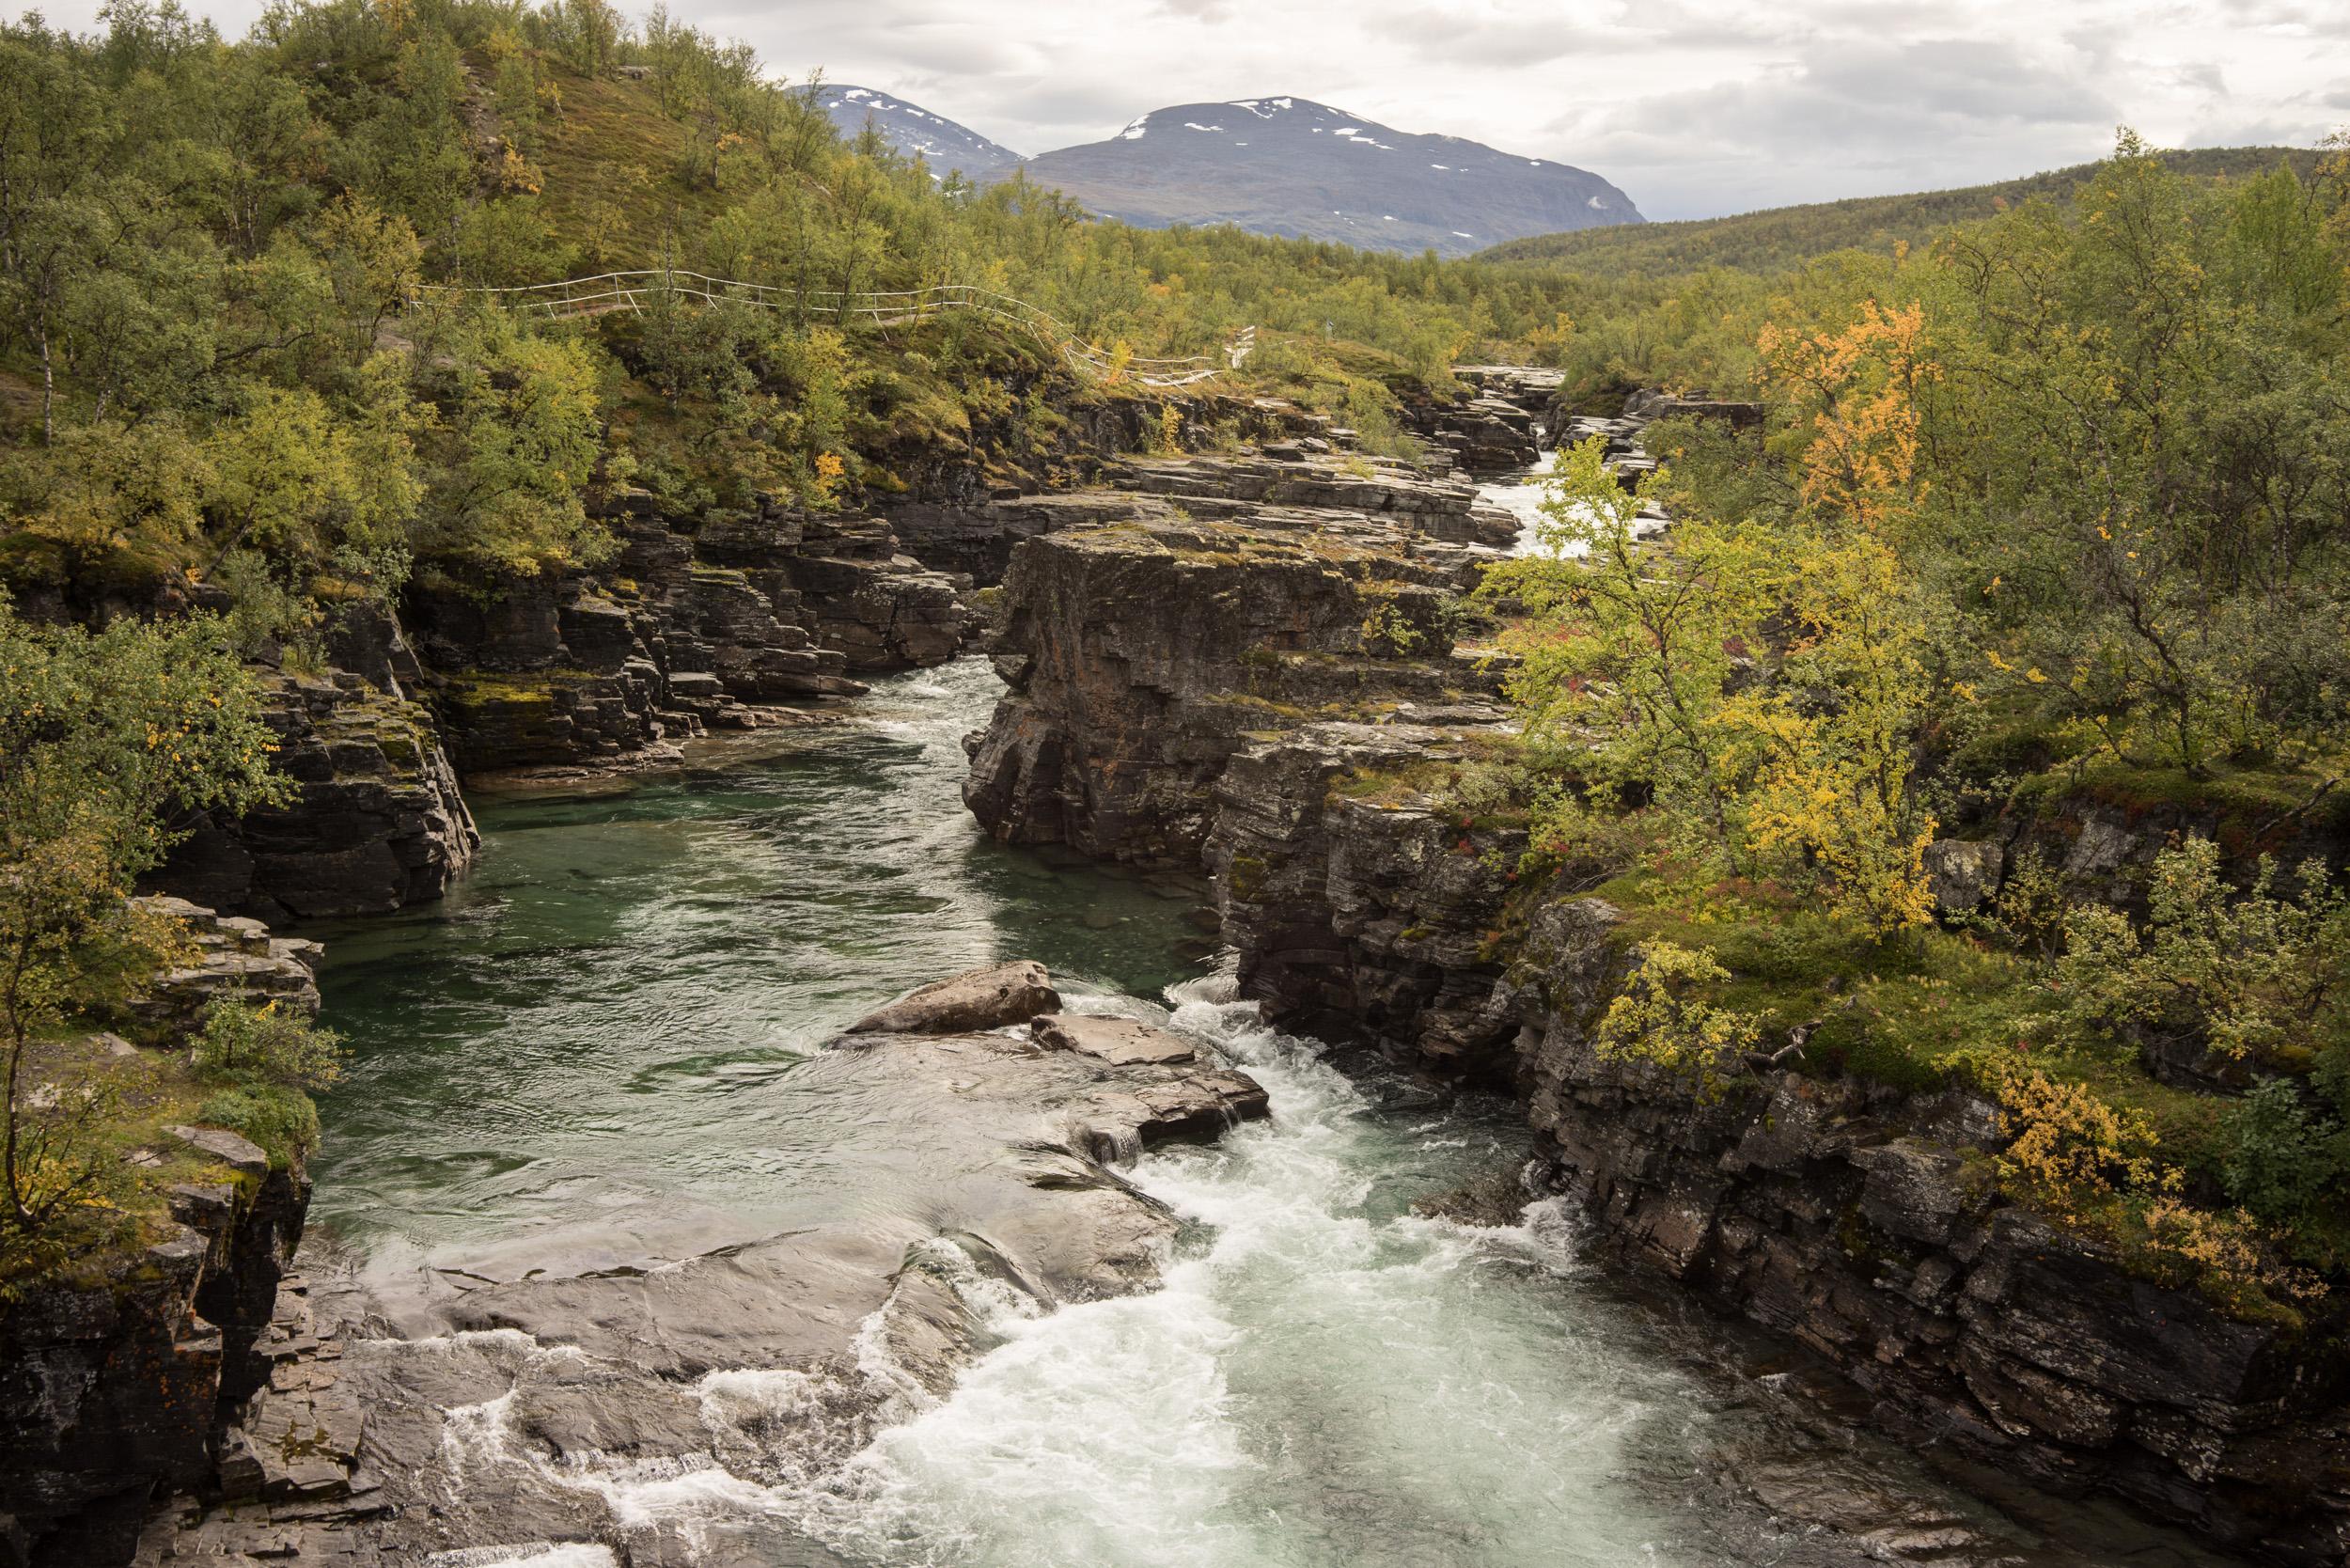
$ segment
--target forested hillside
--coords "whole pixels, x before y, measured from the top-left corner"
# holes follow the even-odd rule
[[[1956,225],[1986,219],[2039,197],[2066,203],[2095,167],[2085,165],[1983,185],[1786,207],[1720,217],[1650,224],[1635,227],[1578,229],[1510,241],[1478,252],[1480,260],[1543,262],[1606,275],[1668,276],[1718,267],[1768,274],[1840,249],[1888,250],[1897,244],[1922,245]],[[2307,149],[2251,147],[2167,152],[2166,165],[2186,178],[2217,181],[2259,177],[2284,163],[2308,175],[2317,161]]]
[[[1590,555],[1506,568],[1507,586],[1533,613],[1512,629],[1537,866],[1629,909],[1647,966],[1605,1021],[1602,1052],[1683,1074],[1699,1102],[1720,1096],[1748,1052],[1795,1051],[1867,1081],[1920,1092],[1957,1083],[1998,1098],[2011,1141],[1983,1176],[2158,1278],[2196,1281],[2249,1318],[2334,1321],[2350,1256],[2350,915],[2339,873],[2350,832],[2350,165],[2340,155],[2222,184],[2178,172],[2128,137],[2063,203],[2035,201],[1919,248],[1841,252],[1766,279],[1719,271],[1683,280],[1568,347],[1588,384],[1653,376],[1759,398],[1762,434],[1684,421],[1650,434],[1675,524],[1662,557],[1635,544],[1635,502],[1582,451],[1555,500],[1548,537]]]
[[[1516,679],[1530,745],[1484,793],[1531,811],[1530,887],[1605,884],[1645,922],[1657,965],[1610,1039],[1678,1070],[1813,1024],[1861,1069],[1918,1086],[1963,1075],[2000,1092],[2026,1133],[1999,1179],[2260,1310],[2295,1312],[2343,1271],[2350,1146],[2349,917],[2322,855],[2339,839],[2350,748],[2350,272],[2344,162],[2251,152],[2162,161],[2128,138],[2107,165],[2008,187],[1584,235],[1545,258],[1453,263],[1211,230],[1098,224],[1049,191],[941,180],[763,76],[752,55],[656,12],[634,24],[597,0],[329,0],[276,7],[233,43],[174,8],[121,4],[89,38],[26,22],[0,29],[0,568],[24,749],[71,740],[76,711],[137,712],[92,669],[148,667],[24,627],[225,611],[180,661],[227,690],[242,655],[301,662],[326,610],[422,583],[478,598],[613,557],[615,492],[686,519],[766,498],[815,514],[900,493],[909,454],[967,446],[982,420],[1042,443],[1070,406],[1146,396],[1121,370],[1136,357],[1208,353],[1251,324],[1260,349],[1225,391],[1280,391],[1402,453],[1398,400],[1451,393],[1450,366],[1475,355],[1561,368],[1566,402],[1612,413],[1643,385],[1759,399],[1763,435],[1669,426],[1657,443],[1677,523],[1661,568],[1587,456],[1553,520],[1593,561],[1516,569]],[[2087,901],[2023,865],[1976,930],[1931,930],[1924,854],[1935,839],[2087,792],[2184,828],[2150,892]],[[0,926],[55,983],[10,1016],[18,1045],[82,1006],[87,950],[66,937],[161,853],[152,822],[123,815],[104,855],[55,854],[60,914]],[[156,726],[119,730],[171,758],[148,801],[260,799],[250,704],[164,683]],[[636,267],[680,267],[782,290],[774,308],[646,293],[633,311],[554,320],[470,292]],[[990,315],[837,320],[827,298],[957,283],[1025,300],[1102,352],[1107,374],[1077,378],[1054,344]],[[0,777],[26,805],[12,859],[78,844],[75,801],[136,745]]]
[[[979,193],[904,161],[871,137],[845,146],[820,107],[762,79],[753,56],[655,13],[636,26],[597,0],[528,7],[335,3],[274,8],[248,39],[230,43],[174,8],[118,7],[103,35],[74,38],[30,20],[0,32],[0,229],[8,263],[0,292],[0,566],[14,583],[58,588],[191,571],[231,588],[244,617],[298,618],[321,573],[391,592],[413,560],[526,573],[594,558],[603,542],[585,508],[590,491],[624,480],[678,495],[780,487],[819,507],[863,483],[888,484],[882,448],[965,420],[964,400],[996,397],[981,368],[1026,381],[1065,373],[1036,338],[978,317],[895,328],[830,321],[817,295],[960,282],[996,290],[1043,308],[1110,356],[1196,354],[1252,322],[1267,330],[1253,374],[1372,420],[1396,384],[1435,375],[1475,338],[1554,315],[1545,282],[1218,231],[1146,233],[1082,220],[1074,206],[1017,181]],[[505,287],[615,268],[668,265],[806,292],[810,309],[655,307],[597,321],[536,321],[427,286]]]
[[[1165,430],[1135,359],[1219,353],[1240,327],[1258,326],[1255,356],[1217,391],[1279,390],[1399,451],[1398,398],[1425,392],[1473,342],[1557,319],[1549,281],[1219,231],[1146,233],[1085,220],[1072,203],[1017,181],[977,192],[863,136],[847,143],[807,96],[766,80],[753,56],[655,12],[634,22],[604,5],[336,0],[276,7],[236,41],[173,6],[120,5],[87,37],[26,20],[0,27],[0,671],[8,719],[0,783],[0,1002],[9,1096],[0,1168],[0,1294],[164,1201],[121,1157],[175,1119],[242,1127],[284,1157],[316,1132],[301,1086],[323,1079],[308,1044],[224,1039],[220,1058],[128,1084],[87,1031],[124,1024],[125,997],[184,953],[183,934],[124,900],[207,806],[229,816],[291,797],[269,753],[284,741],[290,682],[339,703],[331,638],[416,604],[549,604],[616,563],[631,509],[693,526],[714,514],[859,518],[927,465],[983,476],[999,461],[1035,485],[1101,428]],[[768,307],[639,287],[632,309],[566,318],[512,306],[493,291],[618,268],[683,268],[771,290]],[[945,284],[996,291],[1053,317],[874,312],[839,320],[838,296]],[[525,689],[496,671],[437,699],[538,716],[579,672],[552,667]],[[417,776],[444,764],[421,707],[356,744]],[[807,629],[774,618],[778,656],[814,667]],[[266,687],[280,730],[260,729]],[[337,796],[334,830],[358,828]]]

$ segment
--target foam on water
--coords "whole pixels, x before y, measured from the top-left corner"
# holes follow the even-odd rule
[[[1136,1184],[1194,1224],[1153,1292],[1043,1310],[946,1247],[920,1262],[952,1285],[999,1341],[939,1400],[893,1364],[877,1313],[857,1344],[858,1393],[885,1403],[879,1435],[843,1465],[794,1464],[789,1450],[839,1391],[792,1370],[735,1369],[707,1373],[696,1387],[713,1451],[649,1461],[584,1452],[551,1461],[511,1433],[512,1394],[448,1412],[443,1440],[457,1476],[495,1465],[526,1466],[549,1483],[600,1494],[619,1525],[700,1528],[762,1516],[818,1536],[853,1561],[915,1568],[1258,1568],[1261,1565],[1613,1565],[1657,1560],[1662,1520],[1625,1473],[1628,1446],[1661,1407],[1686,1408],[1688,1390],[1621,1347],[1574,1306],[1572,1234],[1558,1208],[1537,1204],[1518,1226],[1486,1231],[1410,1214],[1389,1177],[1437,1179],[1491,1131],[1454,1116],[1415,1121],[1382,1115],[1312,1044],[1266,1027],[1222,976],[1172,987],[1167,1008],[1094,996],[1082,1005],[1167,1022],[1248,1069],[1269,1090],[1274,1116],[1209,1148],[1149,1155],[1130,1168]],[[447,1352],[494,1356],[520,1379],[572,1350],[509,1334],[451,1338]]]
[[[1522,1113],[1503,1105],[1396,1112],[1236,998],[1229,975],[1174,984],[1162,1007],[1136,999],[1176,975],[1186,908],[1148,886],[991,845],[961,811],[962,734],[982,720],[1001,686],[978,659],[880,684],[857,718],[765,763],[586,800],[488,805],[484,868],[441,909],[357,929],[330,945],[329,1002],[356,1043],[352,1084],[335,1097],[321,1211],[372,1255],[379,1285],[459,1263],[472,1276],[665,1261],[717,1242],[837,1217],[891,1191],[889,1124],[801,1086],[793,1063],[911,977],[1022,954],[1051,964],[1073,1010],[1137,1015],[1186,1031],[1259,1078],[1275,1113],[1210,1147],[1150,1153],[1123,1173],[1188,1222],[1152,1293],[1046,1309],[942,1240],[908,1262],[957,1292],[995,1344],[942,1398],[895,1360],[882,1312],[866,1320],[845,1367],[719,1369],[689,1387],[687,1428],[661,1458],[549,1447],[531,1431],[534,1386],[575,1378],[577,1351],[510,1328],[350,1345],[352,1357],[446,1356],[453,1384],[503,1394],[447,1411],[440,1469],[451,1490],[493,1499],[565,1489],[599,1498],[618,1530],[660,1541],[663,1562],[784,1563],[813,1535],[862,1568],[1837,1568],[1882,1555],[1874,1542],[1776,1527],[1724,1471],[1724,1451],[1864,1477],[1894,1498],[1923,1495],[1898,1455],[1809,1436],[1731,1386],[1676,1367],[1670,1347],[1582,1265],[1566,1207],[1544,1200],[1496,1230],[1413,1215],[1410,1200],[1504,1172],[1529,1153]],[[493,1502],[490,1533],[431,1568],[618,1568],[608,1546],[509,1540]]]
[[[513,1545],[472,1548],[432,1554],[425,1560],[425,1568],[621,1568],[618,1558],[609,1547],[594,1544],[530,1542]]]
[[[1519,534],[1511,550],[1512,555],[1526,556],[1537,553],[1540,545],[1538,529],[1543,515],[1543,506],[1548,494],[1547,477],[1555,471],[1560,453],[1555,449],[1543,453],[1536,466],[1521,478],[1506,483],[1490,483],[1479,487],[1478,501],[1508,511],[1519,524]]]
[[[894,1564],[1117,1565],[1183,1568],[1330,1563],[1627,1563],[1650,1560],[1658,1520],[1617,1481],[1625,1435],[1647,1419],[1657,1377],[1625,1362],[1586,1380],[1536,1370],[1532,1357],[1559,1356],[1555,1325],[1509,1312],[1531,1274],[1569,1264],[1556,1214],[1491,1233],[1413,1216],[1381,1190],[1380,1171],[1421,1137],[1384,1118],[1307,1043],[1263,1027],[1253,1005],[1231,1001],[1230,980],[1207,979],[1170,991],[1171,1021],[1246,1066],[1269,1090],[1275,1114],[1212,1149],[1152,1155],[1132,1169],[1136,1184],[1206,1230],[1168,1266],[1160,1291],[995,1322],[1004,1340],[938,1405],[881,1435],[859,1458],[823,1532],[849,1556]],[[1588,1338],[1580,1356],[1609,1354]]]

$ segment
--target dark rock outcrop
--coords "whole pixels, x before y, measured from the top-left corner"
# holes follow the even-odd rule
[[[1247,735],[1327,716],[1395,713],[1400,703],[1449,706],[1487,697],[1494,678],[1471,660],[1450,658],[1446,589],[1473,583],[1489,552],[1439,540],[1390,513],[1238,503],[1234,521],[1207,521],[1145,496],[1129,518],[1042,535],[1020,545],[1005,585],[995,656],[1011,690],[975,749],[964,801],[996,837],[1017,842],[1065,842],[1097,857],[1188,871],[1198,868],[1217,778]]]
[[[1096,487],[1046,493],[1018,489],[953,508],[893,507],[893,524],[916,556],[990,586],[1002,582],[1016,545],[1040,535],[1122,521],[1190,520],[1271,524],[1308,532],[1328,513],[1345,513],[1356,526],[1384,525],[1422,541],[1505,547],[1514,539],[1515,524],[1497,510],[1478,506],[1474,484],[1383,460],[1336,458],[1332,440],[1310,435],[1244,456],[1132,457],[1103,464]]]
[[[699,518],[668,517],[643,493],[621,493],[611,506],[623,548],[597,573],[501,584],[494,593],[450,583],[412,590],[409,613],[453,755],[466,774],[611,761],[654,753],[711,728],[749,728],[769,721],[768,708],[803,706],[863,692],[852,674],[940,664],[957,653],[977,625],[956,582],[904,555],[887,524],[873,518],[804,512],[773,504]]]
[[[271,936],[263,922],[245,917],[225,917],[175,897],[158,897],[144,901],[150,908],[180,922],[192,948],[185,960],[157,976],[131,1007],[143,1022],[160,1035],[182,1034],[200,1027],[205,1010],[214,997],[229,992],[258,1003],[274,1001],[306,1014],[316,1014],[321,1003],[314,974],[323,950],[313,941]]]
[[[1456,466],[1471,477],[1482,478],[1518,472],[1532,467],[1539,459],[1542,430],[1532,410],[1512,398],[1481,392],[1465,401],[1433,406],[1418,424],[1435,447],[1450,455]]]
[[[1237,950],[1242,993],[1263,1002],[1268,1018],[1303,1032],[1368,1039],[1389,1057],[1448,1078],[1509,1082],[1516,1022],[1492,996],[1503,964],[1488,949],[1523,834],[1480,832],[1447,814],[1429,793],[1398,781],[1357,792],[1361,779],[1393,772],[1441,773],[1470,759],[1479,729],[1330,723],[1253,742],[1234,756],[1215,787],[1217,808],[1206,848],[1226,942]]]
[[[130,1561],[151,1500],[162,1492],[205,1487],[212,1475],[222,1430],[271,1375],[265,1343],[279,1283],[303,1230],[310,1184],[300,1163],[281,1167],[242,1135],[213,1127],[173,1127],[165,1136],[205,1166],[199,1177],[170,1187],[164,1211],[125,1248],[75,1260],[53,1277],[19,1284],[0,1304],[0,1560],[34,1568],[100,1568]],[[251,920],[212,920],[208,911],[188,911],[205,956],[167,979],[152,1016],[166,1026],[184,1027],[212,995],[235,986],[314,1009],[318,998],[307,969],[313,944],[272,942]]]
[[[427,711],[420,705],[348,671],[320,681],[278,674],[265,678],[266,721],[277,738],[276,766],[294,783],[293,799],[233,819],[199,813],[154,883],[202,904],[274,920],[382,913],[437,898],[470,864],[479,838]],[[391,680],[387,659],[378,666]]]
[[[1654,1069],[1601,1058],[1588,1033],[1624,969],[1611,909],[1594,900],[1546,908],[1513,994],[1528,1017],[1521,1059],[1530,1116],[1547,1149],[1547,1183],[1584,1209],[1598,1247],[1678,1279],[1724,1308],[1786,1333],[1830,1359],[1876,1401],[1877,1420],[1919,1441],[2060,1492],[2105,1489],[2238,1548],[2294,1564],[2337,1563],[2350,1548],[2350,1504],[2337,1483],[2350,1463],[2342,1369],[2281,1323],[2239,1321],[2195,1289],[2173,1289],[2131,1273],[2110,1250],[1998,1197],[1986,1158],[2002,1141],[1993,1106],[1960,1091],[1924,1095],[1774,1070],[1716,1103],[1700,1102]]]

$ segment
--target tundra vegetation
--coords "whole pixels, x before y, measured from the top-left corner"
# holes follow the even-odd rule
[[[2201,1283],[2248,1312],[2298,1315],[2350,1266],[2350,904],[2342,893],[2350,714],[2350,415],[2342,380],[2350,311],[2350,165],[2341,153],[2222,183],[2189,179],[2129,137],[2061,203],[2035,200],[1916,247],[1832,255],[1767,278],[1683,280],[1708,296],[1702,327],[1663,300],[1601,327],[1617,348],[1578,373],[1747,393],[1765,408],[1760,431],[1683,421],[1649,431],[1666,471],[1627,495],[1590,446],[1564,461],[1547,505],[1543,552],[1492,577],[1526,729],[1517,792],[1533,833],[1522,886],[1597,888],[1627,909],[1635,971],[1594,1038],[1720,1095],[1762,1056],[1920,1089],[1963,1082],[1996,1098],[2012,1138],[1992,1173],[2009,1194],[2110,1241],[2132,1266]],[[1929,855],[1937,839],[2006,843],[2009,874],[1977,909],[1937,918]],[[2085,818],[2102,808],[2168,838],[2118,888],[2062,865]],[[1641,499],[1664,501],[1675,519],[1662,541],[1635,537]],[[1636,363],[1620,356],[1632,341],[1670,344]]]

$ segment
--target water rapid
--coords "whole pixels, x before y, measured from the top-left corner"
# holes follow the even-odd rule
[[[1148,1154],[1125,1174],[1185,1222],[1156,1291],[1047,1310],[964,1264],[952,1277],[994,1344],[942,1398],[899,1375],[878,1344],[858,1367],[891,1419],[849,1452],[813,1453],[801,1434],[832,1395],[794,1370],[752,1365],[708,1373],[692,1388],[708,1450],[656,1466],[521,1452],[510,1429],[512,1395],[448,1411],[442,1438],[461,1478],[502,1467],[549,1490],[592,1492],[617,1518],[669,1527],[699,1564],[848,1563],[862,1568],[1762,1568],[1895,1560],[2062,1565],[2200,1562],[2191,1550],[2099,1515],[1997,1516],[1796,1396],[1793,1361],[1632,1302],[1578,1260],[1575,1231],[1556,1203],[1535,1203],[1515,1225],[1480,1230],[1416,1213],[1415,1200],[1519,1168],[1529,1151],[1510,1105],[1440,1102],[1398,1081],[1341,1074],[1320,1045],[1268,1027],[1205,957],[1189,894],[990,845],[960,808],[961,743],[1000,689],[980,660],[886,682],[852,716],[624,788],[484,800],[482,866],[445,906],[329,933],[328,1017],[352,1038],[352,1077],[330,1100],[315,1215],[351,1249],[396,1323],[423,1334],[423,1309],[466,1280],[642,1267],[794,1227],[920,1208],[924,1176],[897,1107],[844,1077],[798,1070],[850,1018],[914,983],[1002,956],[1042,958],[1084,1009],[1152,1019],[1195,1036],[1262,1081],[1274,1114],[1212,1146]],[[506,1330],[438,1340],[439,1354],[559,1378],[572,1352]],[[607,1546],[554,1541],[443,1554],[446,1567],[618,1568]]]

